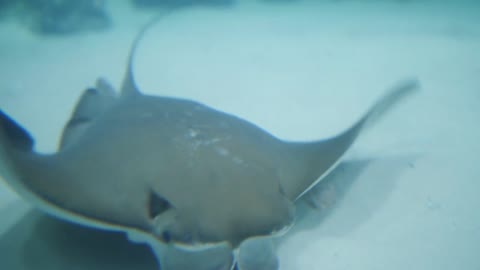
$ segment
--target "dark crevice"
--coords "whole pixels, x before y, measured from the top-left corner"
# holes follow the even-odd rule
[[[0,132],[4,132],[6,136],[9,144],[10,143],[19,150],[26,151],[30,151],[33,149],[34,141],[28,132],[11,118],[0,110]]]
[[[149,197],[148,213],[150,218],[153,219],[159,215],[160,215],[172,207],[170,203],[165,199],[159,196],[151,190]]]

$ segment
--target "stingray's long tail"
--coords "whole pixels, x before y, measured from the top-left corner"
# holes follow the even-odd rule
[[[173,11],[177,11],[177,9],[168,9],[163,12],[159,14],[152,19],[140,29],[132,43],[129,53],[127,62],[127,66],[123,80],[122,85],[120,89],[121,96],[126,96],[135,95],[141,93],[136,82],[133,70],[133,63],[136,52],[141,40],[143,39],[149,29],[162,19],[168,15],[173,13]]]

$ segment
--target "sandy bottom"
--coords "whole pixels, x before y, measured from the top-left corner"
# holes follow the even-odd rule
[[[284,139],[295,140],[320,139],[334,134],[349,126],[386,89],[403,78],[418,77],[422,85],[421,92],[402,104],[361,138],[351,152],[352,163],[345,165],[332,176],[347,187],[337,194],[334,205],[322,211],[309,210],[302,204],[298,226],[279,242],[278,252],[282,269],[420,269],[480,269],[478,254],[480,247],[480,169],[478,165],[480,98],[480,6],[469,3],[426,1],[371,2],[357,1],[331,1],[323,3],[302,1],[272,5],[250,2],[241,4],[233,9],[213,10],[198,8],[171,14],[151,29],[141,44],[134,64],[137,81],[145,93],[157,94],[197,99],[219,109],[244,117]],[[70,37],[36,37],[12,22],[0,23],[0,108],[22,123],[36,138],[38,151],[54,152],[61,129],[82,90],[93,84],[98,76],[106,76],[116,87],[120,84],[130,43],[136,32],[155,13],[132,11],[126,6],[112,6],[115,27],[106,32],[74,35]],[[3,215],[0,219],[0,266],[5,263],[5,257],[24,256],[28,249],[9,249],[11,243],[26,241],[29,221],[22,217],[22,213],[32,213],[5,187],[0,185],[0,207]],[[30,270],[36,267],[17,266],[11,259],[11,267]],[[15,227],[16,220],[28,225]],[[47,245],[48,241],[36,241]]]

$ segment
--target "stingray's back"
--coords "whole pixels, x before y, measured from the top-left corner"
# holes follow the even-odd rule
[[[153,218],[161,213],[152,210],[152,196],[160,197],[169,205],[159,211],[175,208],[188,228],[201,241],[213,242],[228,239],[237,241],[253,234],[267,234],[290,224],[292,216],[291,203],[282,195],[276,161],[281,149],[281,142],[254,125],[231,115],[219,112],[193,101],[139,95],[133,98],[122,100],[92,120],[88,127],[76,141],[51,158],[50,162],[58,167],[55,174],[47,177],[62,178],[68,183],[68,188],[58,187],[59,193],[54,203],[75,212],[104,221],[150,230]]]

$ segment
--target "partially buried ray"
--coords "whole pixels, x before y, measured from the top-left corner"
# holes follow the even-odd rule
[[[275,236],[285,231],[294,223],[294,202],[334,168],[365,126],[369,125],[395,104],[417,88],[417,80],[409,80],[396,85],[355,123],[340,134],[328,139],[310,142],[288,142],[278,139],[259,127],[236,116],[224,113],[192,100],[144,95],[137,88],[133,77],[132,62],[137,45],[147,28],[137,36],[130,53],[126,75],[119,94],[101,79],[95,88],[84,91],[64,130],[59,150],[51,155],[33,151],[33,140],[29,133],[5,113],[0,111],[0,172],[9,184],[21,195],[43,210],[58,217],[94,227],[125,231],[135,239],[149,242],[157,252],[162,245],[171,245],[192,250],[202,248],[204,253],[209,247],[219,252],[225,244],[229,250],[239,248],[245,240],[266,236]],[[240,251],[238,267],[249,265],[244,269],[254,269],[261,260],[251,260],[249,250]],[[276,260],[268,259],[266,263],[275,264]],[[255,249],[258,245],[243,245]]]

